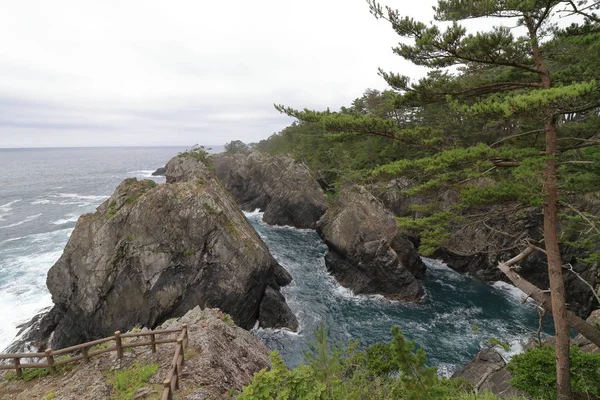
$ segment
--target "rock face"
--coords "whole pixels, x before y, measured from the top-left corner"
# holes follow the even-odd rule
[[[243,210],[248,211],[259,209],[264,212],[263,218],[265,222],[275,225],[289,225],[299,228],[315,228],[317,222],[327,208],[327,199],[317,181],[305,164],[284,156],[271,156],[256,151],[249,154],[219,154],[212,156],[216,174],[232,193],[241,205]]]
[[[398,233],[396,222],[392,214],[363,187],[347,187],[342,189],[332,205],[318,224],[318,231],[329,248],[325,258],[327,268],[342,285],[351,289],[358,294],[381,294],[390,299],[397,300],[417,301],[423,296],[424,290],[417,279],[424,277],[425,267],[417,253],[412,242]]]
[[[542,235],[543,218],[541,208],[525,207],[519,203],[506,203],[483,208],[472,208],[465,211],[465,215],[472,215],[477,217],[469,217],[472,224],[450,227],[451,235],[445,246],[437,250],[433,256],[444,261],[453,269],[485,281],[507,280],[503,273],[497,268],[499,262],[517,255],[520,251],[516,245],[524,238],[541,239]],[[449,210],[458,200],[458,193],[452,190],[440,194],[434,199],[417,196],[407,196],[401,192],[411,187],[412,183],[405,179],[396,179],[386,184],[368,188],[377,197],[397,216],[421,216],[410,210],[410,205],[434,201],[442,205],[442,209]],[[584,318],[595,308],[599,307],[590,290],[576,275],[565,269],[563,274],[567,293],[568,308]],[[581,250],[562,245],[561,252],[564,264],[572,264],[574,270],[598,290],[600,286],[600,265],[583,263],[579,260],[587,256]],[[546,290],[549,286],[545,255],[537,251],[519,264],[521,275],[535,285]],[[569,201],[579,209],[600,216],[600,202],[589,199],[574,199]],[[569,240],[576,242],[577,237],[570,237]],[[479,182],[484,186],[491,182]]]
[[[495,349],[484,349],[477,354],[474,359],[463,368],[453,374],[452,378],[458,378],[462,377],[475,386],[476,391],[483,391],[488,390],[501,397],[506,397],[519,396],[528,397],[527,394],[512,387],[509,383],[512,376],[506,368],[506,363],[500,354]]]
[[[268,349],[248,332],[234,325],[220,310],[195,307],[180,318],[166,321],[159,329],[172,329],[179,328],[186,323],[188,327],[188,343],[185,353],[185,362],[179,383],[180,388],[175,393],[176,398],[191,400],[204,399],[231,399],[230,393],[238,392],[250,383],[255,373],[270,366]],[[120,360],[111,353],[92,358],[88,364],[79,363],[72,370],[36,379],[30,382],[19,380],[5,380],[0,371],[0,398],[5,399],[24,400],[49,398],[71,400],[75,399],[98,400],[116,398],[112,383],[109,378],[112,371],[127,369],[138,365],[157,364],[158,369],[142,387],[138,390],[133,398],[138,399],[152,399],[161,398],[163,383],[170,369],[174,351],[174,344],[157,345],[157,353],[152,353],[149,346],[142,346],[128,349]],[[175,339],[178,333],[160,336]],[[144,337],[124,341],[146,341]]]
[[[171,173],[170,183],[157,186],[153,181],[125,180],[108,199],[92,214],[83,215],[79,220],[61,257],[48,273],[47,284],[60,316],[54,335],[52,346],[60,347],[108,335],[117,330],[125,331],[137,324],[153,327],[170,317],[179,316],[198,305],[202,307],[217,307],[230,314],[239,326],[249,330],[257,320],[269,321],[279,326],[294,325],[295,318],[281,296],[274,305],[272,296],[268,296],[269,310],[279,311],[280,316],[260,316],[261,303],[269,287],[275,291],[291,281],[291,277],[274,259],[230,195],[204,165],[191,158],[177,157],[167,164],[167,174]],[[188,170],[186,180],[171,178],[184,170]]]

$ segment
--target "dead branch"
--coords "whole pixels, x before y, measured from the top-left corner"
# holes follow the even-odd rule
[[[593,286],[578,273],[574,270],[572,264],[568,263],[570,264],[563,265],[563,267],[571,272],[581,281],[587,286],[589,287],[592,293],[596,299],[599,305],[600,303],[600,297]]]
[[[528,281],[522,277],[515,271],[511,267],[524,259],[536,250],[533,246],[529,246],[519,254],[508,261],[499,263],[498,267],[516,287],[523,291],[527,295],[533,299],[538,305],[548,312],[552,313],[550,295]],[[567,324],[593,343],[600,348],[600,331],[570,311],[567,311]]]

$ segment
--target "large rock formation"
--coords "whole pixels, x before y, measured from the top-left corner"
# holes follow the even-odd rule
[[[329,249],[325,259],[327,268],[342,285],[351,289],[358,294],[381,294],[390,299],[414,301],[419,300],[425,292],[417,279],[422,278],[425,272],[425,267],[417,253],[412,242],[399,233],[393,215],[363,187],[347,187],[342,189],[331,206],[318,224],[318,230]]]
[[[248,211],[259,209],[264,212],[263,218],[265,222],[275,225],[290,225],[299,228],[315,228],[317,222],[327,208],[327,199],[316,180],[305,164],[284,156],[272,156],[255,151],[249,154],[218,154],[211,157],[213,161],[216,174],[233,194],[239,202],[243,210]]]
[[[217,307],[230,314],[239,326],[250,330],[257,320],[270,321],[275,325],[296,327],[295,318],[281,296],[275,301],[271,292],[290,282],[292,278],[272,257],[231,196],[203,164],[192,158],[178,156],[166,165],[170,183],[157,186],[153,181],[125,180],[95,213],[83,215],[79,220],[61,257],[48,273],[47,284],[55,304],[53,317],[57,322],[52,345],[60,347],[111,334],[116,330],[125,331],[137,324],[153,327],[170,317],[179,316],[195,306]],[[267,297],[268,307],[262,307],[275,315],[260,316],[261,302]],[[178,172],[184,171],[188,179],[174,179]],[[61,318],[55,318],[57,310]]]

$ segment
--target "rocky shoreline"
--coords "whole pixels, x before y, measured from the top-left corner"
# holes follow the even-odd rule
[[[125,180],[94,213],[81,216],[61,257],[49,271],[47,282],[54,304],[53,308],[37,316],[22,329],[23,336],[7,350],[15,352],[30,346],[37,350],[49,346],[60,348],[109,335],[116,330],[126,331],[136,326],[152,328],[197,308],[218,308],[231,315],[236,325],[247,330],[255,326],[298,330],[298,321],[279,290],[294,279],[274,258],[242,212],[261,209],[265,223],[315,229],[329,249],[324,259],[327,269],[340,284],[358,294],[379,294],[391,300],[420,301],[424,294],[421,282],[427,271],[416,249],[419,240],[400,231],[394,218],[411,216],[410,204],[422,204],[423,199],[400,194],[411,182],[397,180],[385,186],[366,186],[346,185],[333,195],[325,195],[329,185],[302,164],[288,157],[251,152],[247,154],[217,154],[206,159],[185,153],[173,158],[164,168],[167,184],[157,185],[152,181]],[[447,247],[436,250],[435,257],[444,260],[453,269],[485,281],[506,280],[496,265],[517,251],[509,246],[521,237],[538,237],[541,221],[538,209],[507,204],[490,208],[485,223],[454,230]],[[506,383],[510,377],[500,356],[492,350],[480,352],[457,376],[463,376],[474,384],[503,395],[513,393]],[[565,275],[570,309],[586,317],[598,306],[588,288],[575,276]],[[548,287],[543,257],[535,256],[523,263],[521,274],[540,287]],[[565,249],[565,256],[576,272],[596,285],[600,283],[598,266],[588,267],[579,261],[579,254],[572,249]],[[439,199],[447,208],[456,202],[456,194],[450,190]]]

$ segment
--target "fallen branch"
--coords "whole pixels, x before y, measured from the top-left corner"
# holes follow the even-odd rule
[[[508,261],[499,263],[498,267],[508,278],[513,284],[531,298],[541,307],[547,312],[552,313],[550,295],[528,281],[522,277],[510,267],[525,259],[525,258],[536,250],[534,246],[528,246],[525,250]],[[587,339],[600,348],[600,331],[567,309],[567,324]]]

